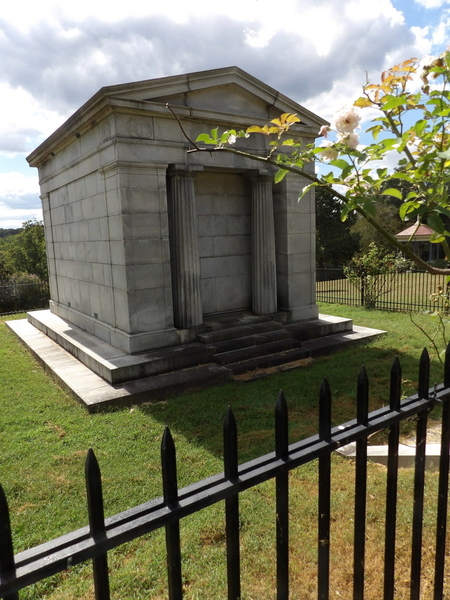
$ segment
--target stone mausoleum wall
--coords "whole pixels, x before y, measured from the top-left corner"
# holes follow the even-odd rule
[[[261,163],[227,153],[192,153],[179,124],[165,105],[168,100],[179,116],[185,132],[192,139],[218,125],[222,128],[264,123],[284,112],[297,112],[303,118],[297,134],[307,143],[312,142],[323,120],[235,67],[102,89],[28,158],[31,165],[38,166],[49,263],[52,312],[118,348],[134,353],[193,340],[206,315],[247,309],[257,314],[270,314],[278,320],[293,321],[317,317],[314,290],[314,199],[312,191],[298,204],[297,198],[306,181],[291,175],[275,186],[272,172]],[[253,136],[248,140],[239,140],[237,147],[253,152],[267,153],[266,136]]]

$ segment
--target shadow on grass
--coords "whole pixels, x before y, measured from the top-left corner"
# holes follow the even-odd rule
[[[289,409],[290,443],[317,433],[318,427],[318,404],[319,390],[324,377],[328,378],[333,398],[333,424],[337,425],[356,417],[356,380],[362,365],[366,366],[370,384],[370,411],[389,403],[390,366],[398,352],[390,348],[380,348],[370,344],[351,348],[316,360],[311,366],[269,376],[263,379],[243,383],[234,382],[142,406],[141,410],[169,427],[173,433],[184,436],[190,443],[201,445],[215,456],[221,456],[223,444],[222,424],[227,407],[231,406],[237,422],[239,450],[239,462],[245,462],[274,449],[274,407],[279,390],[283,390]],[[417,390],[418,357],[405,353],[400,356],[403,378],[403,397],[412,394]],[[439,382],[443,375],[433,367],[433,375],[439,374]]]

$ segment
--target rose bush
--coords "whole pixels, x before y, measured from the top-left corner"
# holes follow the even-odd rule
[[[289,129],[300,121],[296,115],[284,114],[263,127],[251,126],[245,131],[228,130],[219,135],[218,129],[198,137],[192,151],[208,151],[231,152],[276,166],[275,182],[279,181],[289,172],[300,175],[311,182],[303,191],[303,196],[312,186],[321,186],[329,190],[342,201],[342,218],[346,219],[350,211],[355,211],[381,233],[391,246],[401,251],[418,265],[432,273],[450,273],[450,269],[437,268],[425,262],[413,252],[409,245],[404,246],[377,221],[377,201],[383,194],[400,200],[399,214],[402,219],[427,224],[433,231],[431,242],[442,244],[446,259],[450,261],[450,248],[447,240],[450,216],[449,188],[450,180],[450,129],[448,122],[450,111],[450,50],[440,56],[423,61],[409,59],[382,73],[380,84],[365,83],[363,93],[351,106],[337,111],[331,126],[323,126],[318,134],[327,138],[320,145],[306,145],[288,137]],[[238,149],[239,138],[261,133],[272,138],[267,156],[254,155]],[[370,137],[371,142],[360,146],[357,130],[362,119],[362,112],[369,109],[372,118],[364,134]],[[305,162],[315,161],[333,167],[328,173],[313,175],[304,170]],[[388,168],[392,154],[398,158],[395,168]],[[327,137],[331,134],[335,137],[334,141]],[[202,141],[207,147],[198,146]]]

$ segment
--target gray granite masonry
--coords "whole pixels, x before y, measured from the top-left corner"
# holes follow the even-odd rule
[[[245,310],[286,323],[318,318],[318,309],[315,301],[314,198],[312,191],[299,203],[298,196],[307,181],[291,175],[275,186],[272,171],[263,164],[230,154],[188,152],[190,145],[166,103],[178,116],[186,134],[191,140],[217,126],[222,130],[263,124],[285,112],[296,113],[301,120],[290,133],[309,144],[326,121],[238,68],[232,67],[102,88],[27,158],[30,165],[38,168],[48,254],[51,294],[50,312],[125,353],[133,354],[195,341],[206,317]],[[265,156],[269,140],[261,134],[238,140],[237,148]]]

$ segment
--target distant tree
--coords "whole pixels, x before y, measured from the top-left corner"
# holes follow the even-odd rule
[[[17,229],[9,228],[0,228],[0,238],[6,237],[20,233],[23,229],[24,228],[15,228]]]
[[[392,251],[392,246],[381,233],[376,230],[362,217],[357,217],[351,228],[351,233],[359,238],[360,247],[361,253],[368,253],[373,242],[377,248],[390,252]],[[376,210],[377,220],[385,230],[394,235],[405,229],[405,222],[400,219],[398,215],[398,209],[395,203],[388,200],[384,200],[388,197],[381,197],[376,203]]]
[[[338,199],[327,189],[323,187],[316,187],[316,262],[319,267],[336,266],[345,265],[360,248],[359,243],[359,234],[352,231],[352,227],[356,222],[357,218],[355,214],[349,215],[346,221],[342,221],[341,216],[342,206],[342,202]]]
[[[20,233],[6,237],[0,238],[0,262],[2,269],[14,275],[19,274],[26,274],[38,276],[42,280],[47,280],[48,276],[45,239],[43,223],[35,220],[23,223],[23,229]]]

